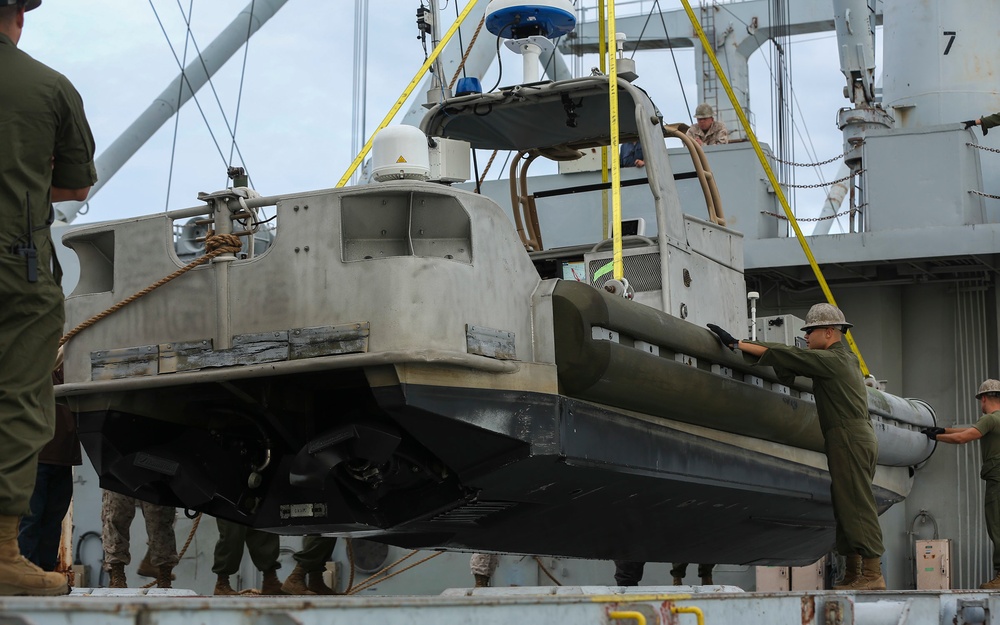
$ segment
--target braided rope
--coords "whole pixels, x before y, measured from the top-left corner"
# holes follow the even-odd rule
[[[542,562],[540,557],[534,555],[534,559],[544,574],[558,586],[562,586],[563,585],[547,568]]]
[[[494,150],[481,176],[479,180],[479,185],[481,185],[485,180],[490,168],[492,165],[498,153],[498,150]]]
[[[206,254],[149,286],[117,303],[106,310],[94,316],[75,327],[60,339],[59,346],[61,347],[80,332],[136,300],[189,271],[225,253],[237,253],[243,248],[239,237],[231,234],[215,234],[210,231],[206,239]]]
[[[346,538],[346,548],[350,566],[350,573],[347,587],[344,594],[349,594],[353,587],[355,576],[356,568],[353,547],[353,540],[350,538]]]
[[[376,584],[386,581],[391,578],[417,566],[429,560],[441,555],[446,552],[440,551],[436,552],[410,565],[379,579],[375,579],[396,564],[416,554],[418,550],[414,550],[409,554],[396,562],[384,568],[371,576],[352,590],[345,594],[355,594]]]
[[[476,41],[485,22],[485,13],[480,21],[480,22],[463,56],[449,85],[449,91],[453,88],[457,81],[459,76],[463,69],[468,57],[472,50],[473,46]]]

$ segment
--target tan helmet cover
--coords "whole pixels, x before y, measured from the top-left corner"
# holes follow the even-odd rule
[[[820,303],[811,307],[806,316],[806,324],[800,329],[805,330],[818,327],[830,327],[839,326],[842,332],[854,325],[847,322],[843,313],[839,308],[827,303]]]
[[[705,103],[701,103],[696,107],[695,114],[696,119],[710,118],[714,118],[714,112],[712,108],[709,104]]]
[[[987,393],[996,393],[1000,394],[1000,380],[994,379],[986,379],[981,385],[976,395],[977,399]]]

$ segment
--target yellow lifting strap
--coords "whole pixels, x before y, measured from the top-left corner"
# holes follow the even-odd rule
[[[370,150],[375,136],[388,125],[416,87],[422,77],[435,61],[471,11],[477,4],[476,0],[469,0],[468,4],[433,50],[382,121],[372,134],[340,180],[336,183],[336,188],[340,188],[346,185],[348,181]]]
[[[835,299],[790,208],[786,198],[741,107],[705,33],[691,7],[689,0],[681,0],[685,10],[702,45],[704,51],[709,57],[720,83],[726,92],[740,122],[749,139],[788,220],[792,227],[809,263],[828,302],[832,305],[837,306]],[[859,360],[861,371],[866,376],[871,375],[850,331],[845,333],[849,345]]]
[[[618,280],[622,280],[623,274],[621,220],[621,196],[620,192],[621,178],[619,151],[619,139],[620,135],[619,122],[617,67],[617,55],[615,13],[614,0],[607,0],[607,41],[610,127],[611,136],[610,151],[611,169],[613,254],[613,277]]]
[[[599,34],[599,68],[602,73],[605,73],[607,69],[607,59],[606,55],[607,47],[605,9],[604,0],[598,0]],[[609,221],[608,208],[608,193],[607,189],[602,187],[602,221],[600,233],[600,238],[604,239],[608,230]],[[607,146],[602,146],[601,151],[601,167],[602,183],[607,184],[609,180],[608,171],[608,164],[609,152]]]

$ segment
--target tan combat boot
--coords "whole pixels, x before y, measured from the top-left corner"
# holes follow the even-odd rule
[[[855,581],[861,574],[862,557],[857,554],[850,554],[845,557],[845,573],[843,579],[834,584],[834,589],[839,590],[850,589]]]
[[[473,586],[477,588],[490,587],[490,576],[479,574],[474,574],[475,582],[475,586]]]
[[[307,588],[315,594],[318,595],[334,595],[338,594],[335,590],[327,586],[323,578],[323,571],[313,572],[308,574],[308,583]]]
[[[886,590],[886,585],[881,572],[880,558],[862,558],[862,565],[859,577],[849,586],[842,589],[855,590]]]
[[[978,587],[981,589],[992,590],[996,590],[1000,589],[1000,571],[998,571],[993,579],[989,581],[985,582]]]
[[[24,595],[31,596],[44,596],[63,595],[69,592],[66,576],[58,573],[45,572],[22,556],[17,540],[19,517],[13,516],[0,516],[0,596]]]
[[[317,594],[307,587],[306,580],[306,572],[301,564],[296,564],[296,566],[281,585],[280,589],[282,593],[289,595],[312,595]]]
[[[679,577],[673,577],[673,585],[675,586],[679,586],[684,585],[683,582],[683,578]]]
[[[230,586],[230,579],[228,575],[218,574],[217,580],[213,594],[217,596],[226,596],[239,594]]]
[[[172,574],[172,567],[167,565],[161,565],[158,570],[158,574],[156,578],[156,586],[159,588],[172,588],[172,580],[175,578]]]
[[[261,589],[261,595],[282,595],[282,581],[277,577],[276,570],[272,570],[270,571],[264,572]]]
[[[701,585],[712,585],[714,584],[713,577],[711,576],[706,576],[701,578]]]
[[[109,588],[127,588],[127,582],[124,569],[124,563],[113,563],[109,565]]]
[[[138,575],[151,578],[156,578],[160,575],[157,567],[153,566],[150,560],[150,553],[147,551],[139,565],[137,571]],[[176,574],[171,573],[171,581],[176,580]]]

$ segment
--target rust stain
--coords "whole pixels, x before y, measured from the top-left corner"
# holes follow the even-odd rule
[[[813,625],[815,621],[816,610],[815,597],[811,595],[801,597],[801,621],[802,625]]]

